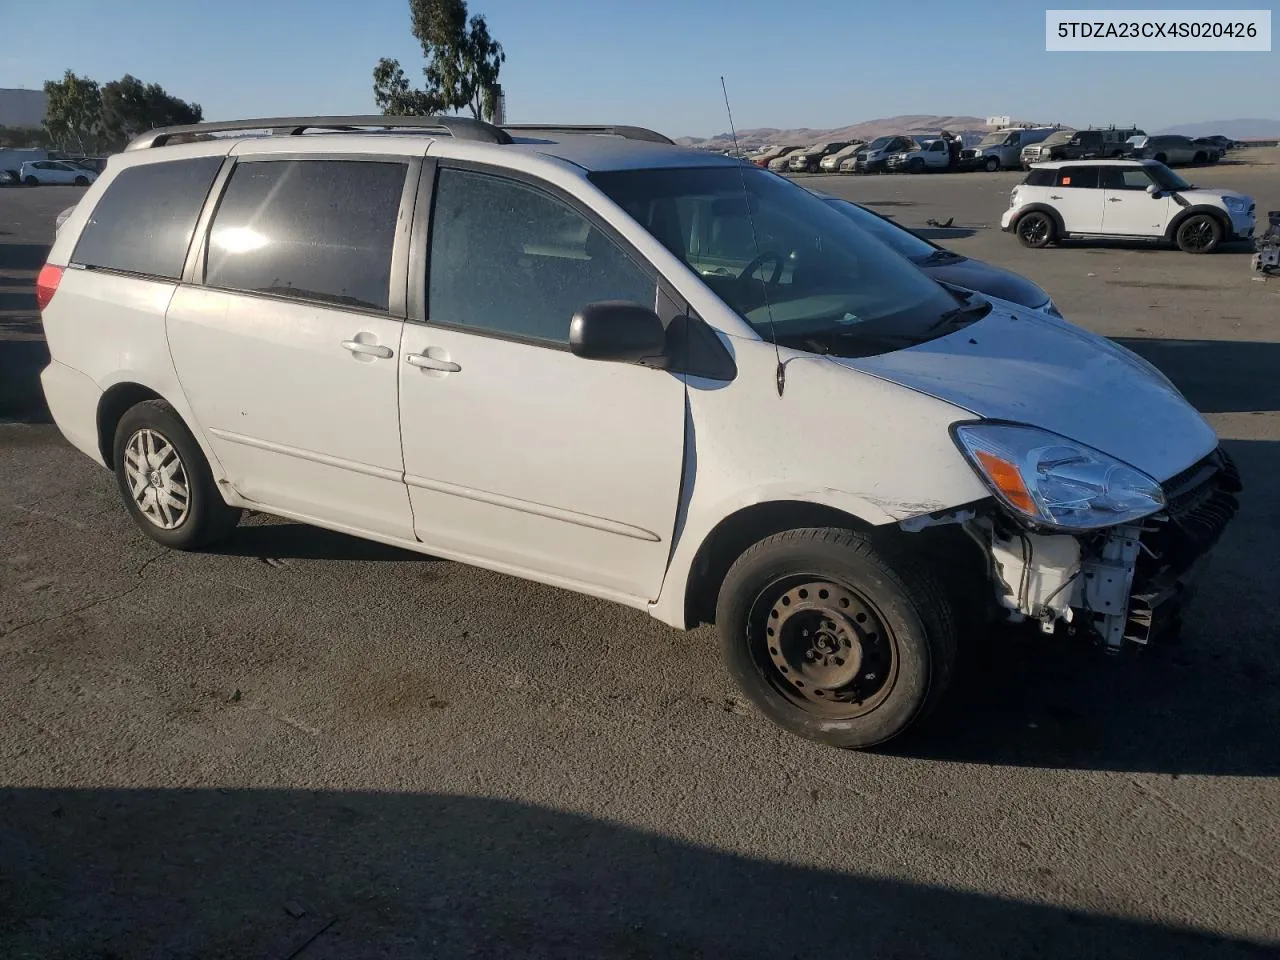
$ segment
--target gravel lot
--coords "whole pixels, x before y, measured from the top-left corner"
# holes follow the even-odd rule
[[[11,958],[689,957],[1036,958],[1265,956],[1280,947],[1280,633],[1264,598],[1280,596],[1280,280],[1252,282],[1247,249],[1194,258],[1171,250],[1089,246],[1027,251],[997,226],[1017,174],[808,178],[828,191],[876,205],[910,227],[954,216],[956,230],[931,232],[956,250],[1016,269],[1044,285],[1073,320],[1138,348],[1177,382],[1223,435],[1246,478],[1242,512],[1219,548],[1179,647],[1136,659],[1011,640],[970,656],[944,709],[927,728],[881,753],[841,753],[779,733],[738,700],[718,664],[712,632],[675,633],[637,613],[540,586],[287,523],[255,517],[215,554],[166,553],[132,527],[108,474],[68,447],[42,411],[36,377],[46,358],[30,284],[51,240],[53,216],[79,193],[74,188],[0,189],[0,957]],[[1191,173],[1190,180],[1253,192],[1260,212],[1280,208],[1280,156],[1274,151]]]

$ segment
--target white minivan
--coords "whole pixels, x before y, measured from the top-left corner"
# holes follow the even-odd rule
[[[1110,650],[1156,641],[1175,628],[1191,576],[1236,512],[1239,476],[1212,429],[1159,372],[1133,354],[1060,318],[940,283],[808,190],[734,159],[639,138],[634,128],[501,128],[456,117],[260,119],[194,129],[224,135],[175,145],[192,127],[148,132],[117,157],[64,222],[36,287],[52,360],[41,376],[50,411],[69,442],[115,473],[124,505],[148,536],[177,549],[195,549],[231,534],[243,510],[262,511],[620,602],[682,630],[714,622],[728,671],[761,712],[791,732],[836,746],[864,747],[891,739],[926,714],[945,689],[959,647],[994,621],[1022,621],[1046,632],[1071,631]]]

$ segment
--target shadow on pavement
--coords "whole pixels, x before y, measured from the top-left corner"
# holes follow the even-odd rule
[[[301,523],[282,521],[250,524],[243,523],[224,541],[211,548],[210,552],[226,555],[252,557],[265,560],[269,558],[311,559],[351,561],[394,561],[431,562],[433,557]]]
[[[35,274],[44,263],[50,248],[48,244],[17,243],[0,240],[0,271],[25,272],[27,276],[0,276],[0,422],[50,422],[39,378],[40,373],[50,360],[36,308],[34,290]]]
[[[166,958],[560,957],[567,958],[931,958],[1236,958],[1264,956],[1266,945],[1143,922],[941,888],[752,859],[573,814],[504,801],[456,796],[298,790],[10,789],[0,791],[0,948],[5,957]],[[1024,866],[1029,890],[1045,877],[1030,861]]]
[[[1154,364],[1173,381],[1196,408],[1205,413],[1280,411],[1280,343],[1221,340],[1183,340],[1152,338],[1115,338],[1116,342],[1142,356]]]

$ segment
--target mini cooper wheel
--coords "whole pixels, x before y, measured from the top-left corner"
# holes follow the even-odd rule
[[[717,602],[717,622],[725,665],[745,696],[773,722],[799,736],[841,748],[865,748],[886,742],[923,718],[939,699],[949,679],[955,655],[956,635],[950,608],[934,578],[907,560],[896,558],[891,562],[865,538],[848,530],[816,528],[789,531],[766,538],[746,551],[727,574]]]
[[[1016,231],[1019,240],[1025,247],[1038,249],[1044,247],[1054,240],[1056,233],[1055,224],[1051,217],[1042,212],[1034,211],[1023,215],[1017,222]]]
[[[142,531],[162,545],[188,551],[208,544],[226,535],[238,522],[242,511],[227,505],[218,490],[200,447],[184,423],[165,401],[151,400],[136,405],[125,413],[117,425],[113,448],[113,461],[121,495],[130,514]]]
[[[1179,227],[1176,234],[1176,242],[1180,250],[1189,253],[1200,254],[1212,252],[1220,243],[1223,235],[1223,229],[1220,222],[1213,216],[1206,214],[1200,214],[1187,218]]]

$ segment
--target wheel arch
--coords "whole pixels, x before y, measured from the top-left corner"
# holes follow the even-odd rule
[[[1038,212],[1046,214],[1050,217],[1054,224],[1056,234],[1059,238],[1065,233],[1062,218],[1058,211],[1052,205],[1036,202],[1027,205],[1019,211],[1010,227],[1015,231],[1021,220],[1029,213]]]
[[[684,621],[690,627],[714,622],[716,600],[722,583],[734,561],[751,545],[773,534],[802,527],[838,527],[863,532],[873,529],[873,524],[847,511],[828,504],[796,499],[774,499],[744,506],[722,518],[703,538],[688,569],[684,585]]]
[[[114,384],[103,393],[99,400],[96,416],[98,446],[104,462],[108,468],[114,469],[114,442],[115,432],[120,420],[128,410],[140,403],[151,400],[169,401],[158,392],[137,382],[125,381]]]
[[[1224,238],[1230,235],[1233,231],[1230,220],[1226,212],[1211,205],[1204,204],[1189,206],[1181,210],[1171,220],[1165,232],[1165,239],[1172,241],[1177,235],[1178,230],[1187,219],[1199,215],[1210,215],[1217,221],[1224,231]]]

